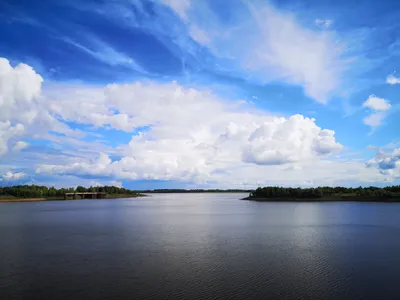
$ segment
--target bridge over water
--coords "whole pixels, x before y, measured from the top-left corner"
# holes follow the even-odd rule
[[[77,196],[80,196],[82,200],[83,199],[101,199],[106,198],[106,193],[102,192],[76,192],[72,193],[65,193],[64,196],[65,201],[66,199],[67,201],[68,197],[72,197],[72,199],[77,199]]]

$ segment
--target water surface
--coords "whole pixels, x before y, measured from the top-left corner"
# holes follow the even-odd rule
[[[238,200],[244,194],[158,194],[151,197],[135,199],[63,201],[26,203],[0,203],[0,299],[238,299],[398,299],[400,292],[400,204],[354,203],[264,203]]]

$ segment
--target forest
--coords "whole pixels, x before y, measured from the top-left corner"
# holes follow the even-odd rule
[[[244,193],[242,192],[247,193],[251,192],[251,190],[235,189],[225,189],[227,190],[219,189],[155,189],[153,190],[149,190],[139,191],[142,193]]]
[[[390,186],[381,188],[372,186],[351,188],[341,187],[329,187],[329,186],[313,188],[294,188],[274,186],[260,187],[255,190],[231,189],[224,190],[220,189],[160,189],[140,191],[140,193],[242,193],[244,192],[251,193],[247,199],[253,199],[257,200],[268,199],[311,199],[320,200],[329,199],[333,200],[368,199],[387,199],[400,200],[400,185],[396,186]],[[111,197],[121,195],[132,196],[139,195],[139,191],[136,191],[120,187],[113,186],[87,187],[79,186],[75,188],[63,188],[57,189],[53,187],[40,186],[36,185],[16,185],[18,186],[0,187],[0,198],[45,198],[50,199],[63,198],[65,193],[82,192],[103,192]]]
[[[57,189],[53,187],[40,186],[36,185],[16,185],[18,186],[4,187],[0,187],[0,198],[10,197],[21,198],[63,198],[65,193],[82,192],[104,192],[109,195],[134,195],[138,194],[135,191],[127,189],[114,186],[109,186],[91,187],[87,188],[82,186],[79,186],[75,188],[63,188]]]
[[[274,199],[278,198],[287,199],[321,199],[344,200],[355,199],[355,200],[363,198],[368,199],[400,199],[400,185],[398,186],[390,186],[381,188],[372,186],[368,187],[347,188],[345,187],[332,187],[302,188],[292,188],[272,186],[260,188],[260,187],[253,191],[247,199],[268,199],[272,198]]]

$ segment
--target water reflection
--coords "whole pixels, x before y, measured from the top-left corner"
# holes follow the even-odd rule
[[[17,203],[0,207],[0,256],[5,259],[0,259],[0,287],[3,299],[53,299],[55,294],[61,299],[241,299],[391,299],[400,292],[397,280],[400,276],[400,240],[396,238],[400,227],[400,206],[329,203],[261,203],[238,200],[244,195],[210,194],[168,194],[139,199],[70,201],[66,202]]]

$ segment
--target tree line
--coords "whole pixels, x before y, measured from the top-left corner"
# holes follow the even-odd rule
[[[144,193],[243,193],[243,192],[247,193],[251,191],[252,190],[234,189],[224,189],[226,190],[220,189],[155,189],[153,190],[144,190],[139,192]]]
[[[257,198],[304,198],[308,199],[313,198],[319,198],[332,196],[353,197],[370,197],[389,198],[400,197],[400,185],[396,186],[391,186],[380,188],[371,186],[367,187],[348,188],[344,187],[327,187],[329,186],[313,188],[291,188],[274,186],[262,187],[264,188],[258,187],[255,191],[251,192],[250,197]]]
[[[367,187],[348,188],[342,187],[334,187],[300,188],[293,188],[274,186],[260,187],[255,190],[231,189],[224,190],[220,189],[160,189],[141,191],[140,192],[149,193],[227,193],[250,192],[250,197],[257,198],[295,198],[302,199],[319,198],[332,196],[353,197],[368,197],[391,198],[400,198],[400,185],[396,186],[391,186],[380,188],[371,186]],[[124,195],[134,195],[139,192],[121,187],[111,186],[87,187],[79,186],[75,188],[63,188],[57,189],[52,187],[33,185],[16,185],[18,186],[0,187],[0,196],[9,196],[21,198],[48,198],[63,197],[65,193],[82,192],[103,192],[110,195],[114,195],[119,194]]]
[[[67,188],[63,188],[57,189],[53,187],[42,186],[34,185],[19,185],[15,186],[5,187],[0,187],[0,196],[11,196],[21,198],[47,198],[64,197],[64,193],[85,192],[103,192],[112,195],[118,194],[133,195],[137,193],[135,191],[120,187],[112,186],[107,186],[91,187],[87,188],[82,186]]]

